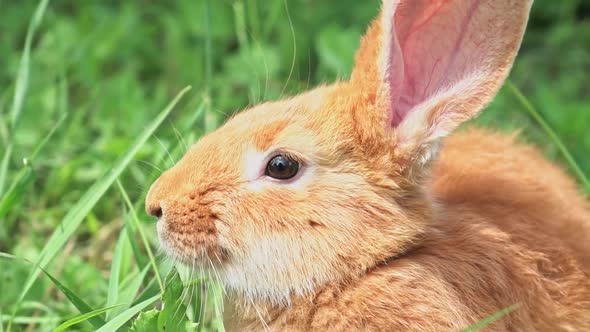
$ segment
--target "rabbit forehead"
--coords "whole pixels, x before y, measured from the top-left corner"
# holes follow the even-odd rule
[[[303,153],[313,153],[311,147],[317,144],[319,140],[324,141],[323,136],[330,136],[331,129],[335,124],[331,120],[326,118],[326,113],[330,113],[331,103],[335,86],[322,86],[304,93],[281,101],[263,103],[241,112],[227,121],[223,126],[213,133],[215,140],[223,144],[231,144],[241,146],[243,152],[250,151],[264,152],[279,148],[290,148]]]

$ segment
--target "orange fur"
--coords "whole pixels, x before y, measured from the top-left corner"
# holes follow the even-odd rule
[[[321,87],[284,101],[264,103],[239,114],[195,144],[173,168],[165,172],[152,186],[145,202],[148,213],[161,216],[157,229],[165,251],[180,261],[214,267],[230,292],[234,307],[227,324],[241,331],[365,330],[370,331],[456,331],[515,303],[520,307],[487,328],[491,331],[590,331],[590,280],[584,266],[590,267],[590,207],[587,200],[579,195],[574,182],[561,169],[543,158],[534,148],[516,142],[516,138],[474,128],[442,138],[480,110],[493,97],[508,72],[521,40],[530,4],[520,0],[482,1],[484,10],[474,13],[475,21],[498,30],[479,34],[469,31],[488,51],[485,58],[475,57],[476,70],[458,78],[414,106],[398,126],[389,127],[392,92],[387,75],[392,28],[387,21],[396,13],[397,1],[385,0],[382,13],[363,38],[351,80]],[[263,174],[266,163],[277,151],[291,154],[304,163],[299,176],[289,181],[272,180]],[[410,15],[414,6],[425,6],[430,16],[462,12],[461,2],[417,0],[399,10]],[[395,29],[420,29],[409,23]]]

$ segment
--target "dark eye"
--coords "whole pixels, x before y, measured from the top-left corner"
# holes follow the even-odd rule
[[[267,165],[266,170],[266,175],[276,179],[283,180],[288,179],[294,177],[297,173],[300,167],[299,163],[291,158],[287,156],[283,155],[277,155],[270,160]]]

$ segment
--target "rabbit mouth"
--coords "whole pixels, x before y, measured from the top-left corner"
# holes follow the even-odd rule
[[[220,246],[218,241],[217,232],[214,226],[202,227],[195,223],[189,224],[168,223],[164,218],[159,218],[157,225],[157,230],[159,241],[164,252],[170,257],[177,261],[186,265],[192,265],[196,264],[203,265],[222,265],[228,258],[228,251]]]

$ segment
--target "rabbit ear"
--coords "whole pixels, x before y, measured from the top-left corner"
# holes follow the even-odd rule
[[[398,146],[428,151],[428,147],[457,127],[461,123],[473,117],[492,99],[506,77],[519,47],[526,24],[532,0],[383,0],[380,16],[374,21],[361,42],[351,80],[364,96],[372,96],[377,107],[371,108],[386,113],[380,115],[374,114],[367,117],[382,119],[387,128],[393,128]]]

